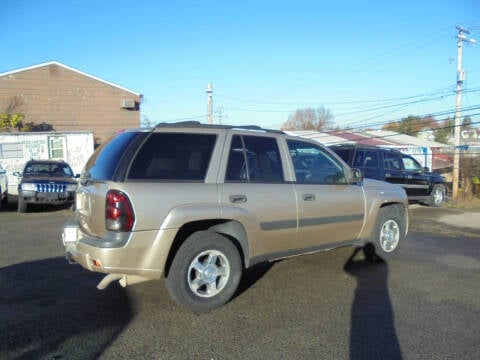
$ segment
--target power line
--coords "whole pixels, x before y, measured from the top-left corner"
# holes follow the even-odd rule
[[[215,98],[216,97],[222,98],[239,102],[249,103],[270,105],[293,106],[305,106],[317,104],[336,105],[352,104],[371,103],[399,101],[407,100],[422,97],[436,95],[447,90],[452,91],[454,90],[454,85],[450,85],[431,92],[411,96],[392,98],[365,100],[339,101],[331,102],[333,101],[322,101],[300,102],[288,102],[268,101],[264,101],[258,100],[233,97],[220,94],[215,94]]]
[[[348,123],[344,126],[348,127],[359,122],[363,124],[367,121],[382,116],[404,109],[410,106],[432,101],[442,100],[448,97],[455,95],[455,91],[451,90],[445,91],[445,88],[429,93],[431,97],[422,99],[426,94],[412,96],[400,98],[396,98],[397,100],[402,99],[412,99],[412,101],[406,101],[397,103],[377,105],[361,107],[357,107],[352,111],[334,115],[334,117],[337,121],[339,117],[350,116],[375,112],[382,111],[382,114],[373,114],[364,119],[358,120],[352,123]],[[295,110],[289,109],[267,109],[231,107],[224,106],[225,110],[245,112],[256,113],[291,113]],[[395,100],[393,99],[380,99],[376,100],[360,101],[357,103],[384,103]],[[462,90],[464,94],[480,92],[480,87]],[[272,102],[262,102],[254,100],[249,100],[252,102],[262,104],[272,104]],[[306,103],[277,103],[278,105],[301,104],[308,104]],[[345,104],[352,104],[352,102],[341,102]],[[386,113],[385,110],[389,110]]]
[[[417,115],[416,117],[423,118],[430,117],[434,117],[447,115],[451,115],[455,114],[455,110],[444,110],[439,112],[433,113],[429,113]],[[403,117],[401,118],[396,118],[391,120],[368,124],[369,127],[374,127],[388,124],[393,122],[397,122],[401,121],[407,117]],[[477,110],[480,106],[480,105],[475,105],[471,106],[462,108],[462,112],[465,111],[470,111]],[[371,118],[369,118],[364,120],[360,120],[357,122],[352,124],[362,124],[358,127],[360,128],[365,128],[365,121],[369,119]],[[346,128],[352,128],[350,126]],[[473,115],[468,115],[471,116],[475,116]],[[442,121],[440,120],[435,120],[438,121]]]
[[[379,63],[381,64],[385,62],[385,60],[391,57],[395,57],[397,59],[402,56],[404,56],[412,54],[412,50],[416,50],[421,48],[424,49],[429,45],[437,43],[440,39],[445,37],[446,34],[450,32],[447,27],[442,27],[441,31],[438,31],[428,34],[422,38],[415,42],[410,41],[395,48],[385,51],[383,54],[381,53],[374,55],[370,58],[365,60],[358,63],[357,66],[362,67],[362,69],[366,66],[372,66]]]

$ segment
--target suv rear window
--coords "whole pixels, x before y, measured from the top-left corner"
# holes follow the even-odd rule
[[[133,138],[137,136],[137,133],[133,132],[124,132],[114,137],[108,142],[96,150],[94,154],[90,158],[86,164],[82,178],[88,177],[88,178],[96,180],[112,180],[120,159]]]
[[[129,179],[138,180],[165,180],[204,181],[216,139],[216,135],[210,134],[162,133],[153,133],[145,142],[132,163],[128,176]]]

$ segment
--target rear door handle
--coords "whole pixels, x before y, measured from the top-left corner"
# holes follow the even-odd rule
[[[306,201],[314,201],[316,199],[314,194],[304,194],[303,196],[303,200]]]
[[[230,202],[235,203],[243,203],[247,202],[247,196],[245,195],[230,195],[229,198]]]

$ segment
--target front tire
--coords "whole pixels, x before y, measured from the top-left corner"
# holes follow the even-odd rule
[[[27,204],[21,195],[19,193],[18,202],[18,207],[17,209],[19,213],[25,213],[27,210]]]
[[[406,225],[405,213],[403,209],[400,205],[392,205],[381,208],[379,211],[374,229],[372,233],[370,241],[374,245],[376,254],[383,258],[387,258],[391,257],[393,253],[398,251],[399,248],[405,239]]]
[[[178,250],[174,257],[166,279],[166,287],[173,299],[178,303],[195,312],[208,312],[223,305],[231,299],[238,287],[242,272],[242,264],[239,252],[235,245],[226,237],[217,233],[205,231],[199,231],[188,237]]]

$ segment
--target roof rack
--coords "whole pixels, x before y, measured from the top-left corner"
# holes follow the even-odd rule
[[[256,125],[229,125],[207,124],[201,123],[198,121],[182,121],[169,123],[164,122],[156,124],[153,129],[163,128],[180,127],[188,127],[209,128],[222,129],[241,130],[245,130],[260,131],[274,133],[284,134],[284,132],[280,130],[266,129]]]

